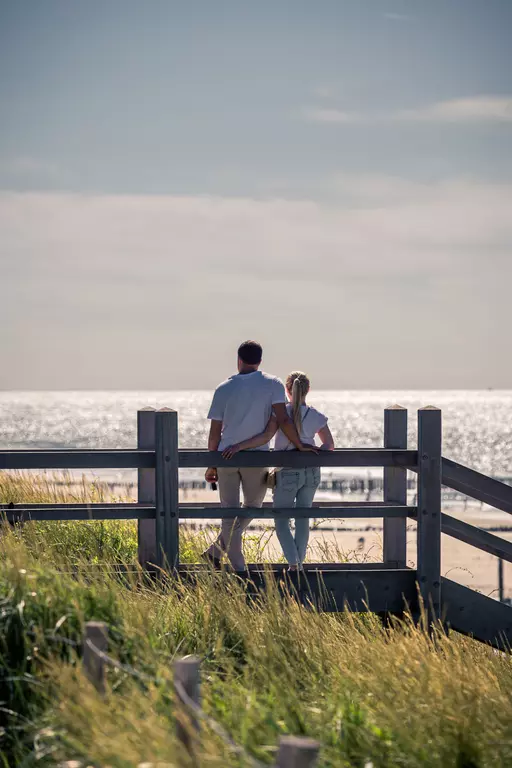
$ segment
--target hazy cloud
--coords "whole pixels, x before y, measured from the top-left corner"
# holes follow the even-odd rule
[[[336,97],[337,89],[331,85],[317,85],[313,90],[313,95],[319,99],[330,100]]]
[[[403,21],[407,20],[411,17],[410,16],[405,14],[390,12],[386,12],[382,14],[386,18],[393,21]]]
[[[312,122],[327,123],[384,123],[388,122],[433,123],[467,123],[490,122],[512,122],[512,97],[494,96],[479,96],[471,98],[464,98],[442,101],[417,108],[375,113],[349,111],[333,108],[306,107],[303,111],[303,118]]]
[[[0,158],[0,173],[26,178],[37,177],[47,181],[51,181],[62,180],[62,171],[57,165],[29,156],[21,155],[13,157]]]
[[[3,296],[3,316],[9,325],[0,336],[0,387],[192,387],[199,374],[205,386],[220,377],[238,338],[257,335],[272,347],[270,363],[311,368],[322,386],[382,386],[475,386],[502,381],[512,373],[508,356],[497,353],[497,345],[508,344],[509,313],[505,288],[512,278],[512,186],[460,181],[434,185],[415,184],[403,179],[340,176],[332,182],[338,189],[339,203],[327,203],[229,198],[2,193],[0,197],[0,282],[9,289]],[[375,371],[375,360],[393,352],[394,365]],[[343,350],[342,356],[325,355],[325,350]],[[204,372],[204,353],[211,362]]]

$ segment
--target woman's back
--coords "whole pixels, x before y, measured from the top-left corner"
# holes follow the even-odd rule
[[[315,435],[327,425],[327,417],[315,408],[304,404],[299,407],[301,407],[301,420],[300,435],[301,441],[307,444],[315,445]],[[281,430],[276,433],[275,444],[275,450],[293,450],[294,446],[287,438]],[[291,419],[293,417],[293,408],[292,404],[288,404],[286,409]]]

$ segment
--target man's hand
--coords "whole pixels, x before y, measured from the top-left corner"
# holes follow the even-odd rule
[[[312,452],[316,454],[320,453],[319,452],[319,448],[315,446],[301,442],[300,446],[298,448],[299,451],[304,452]]]
[[[211,483],[216,483],[218,480],[218,475],[217,468],[213,467],[209,467],[208,469],[207,467],[205,474],[205,478],[206,482]]]
[[[229,446],[223,450],[222,454],[223,458],[227,459],[231,459],[234,455],[240,451],[240,447],[238,443],[233,445]]]

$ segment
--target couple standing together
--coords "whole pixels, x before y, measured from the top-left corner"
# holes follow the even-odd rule
[[[216,388],[208,416],[211,422],[208,444],[208,451],[221,451],[225,458],[231,458],[242,450],[257,450],[268,451],[270,442],[276,434],[275,449],[304,451],[333,450],[334,444],[326,416],[305,402],[311,384],[305,373],[293,372],[287,377],[286,388],[278,378],[259,370],[262,359],[262,346],[254,341],[246,341],[238,348],[238,372]],[[219,468],[209,467],[204,475],[208,483],[218,482],[221,507],[240,507],[240,487],[242,487],[244,507],[260,508],[266,495],[268,468]],[[274,507],[311,507],[315,493],[320,482],[320,469],[312,467],[303,469],[284,468],[275,474]],[[235,571],[244,571],[246,566],[242,549],[242,534],[251,521],[245,518],[223,519],[220,534],[203,556],[219,568],[222,556],[226,553]],[[300,569],[305,558],[309,536],[309,519],[303,518],[295,520],[295,535],[290,529],[290,520],[277,514],[275,520],[276,533],[291,570]],[[314,443],[317,434],[321,442],[318,449]]]

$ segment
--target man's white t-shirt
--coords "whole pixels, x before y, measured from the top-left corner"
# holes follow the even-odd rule
[[[261,371],[256,371],[248,374],[235,374],[217,387],[208,415],[209,419],[222,421],[222,434],[219,446],[220,451],[229,446],[251,438],[263,432],[272,414],[272,405],[286,403],[284,384],[277,378]],[[269,450],[268,443],[255,450]]]
[[[315,445],[315,436],[322,428],[326,426],[328,421],[327,417],[315,408],[302,405],[301,408],[302,424],[300,437],[302,442],[311,445]],[[288,439],[280,429],[276,434],[275,443],[275,450],[293,450],[295,447]],[[288,415],[293,419],[293,409],[291,404],[287,404],[287,409]]]

